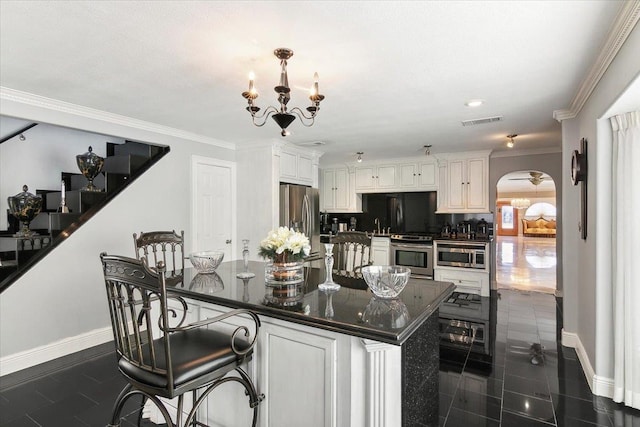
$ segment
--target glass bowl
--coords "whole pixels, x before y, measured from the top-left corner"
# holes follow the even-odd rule
[[[407,284],[410,276],[411,270],[406,267],[389,265],[379,266],[376,265],[363,267],[361,271],[365,281],[371,290],[377,297],[385,299],[392,298],[397,298]]]
[[[222,261],[224,256],[224,252],[215,250],[213,251],[207,251],[197,252],[190,254],[189,258],[194,268],[200,273],[213,273]]]

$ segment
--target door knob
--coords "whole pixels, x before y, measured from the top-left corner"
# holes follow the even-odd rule
[[[225,243],[228,244],[229,244],[233,241],[231,239],[227,239]]]

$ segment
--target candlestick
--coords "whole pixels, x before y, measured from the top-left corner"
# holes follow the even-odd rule
[[[62,180],[61,185],[61,199],[60,206],[58,210],[62,213],[69,213],[69,209],[66,205],[66,195],[65,182],[66,181]]]

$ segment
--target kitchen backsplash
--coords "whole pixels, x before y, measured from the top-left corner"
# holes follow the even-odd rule
[[[391,233],[408,233],[412,232],[438,235],[445,224],[456,225],[463,221],[470,222],[475,230],[476,223],[483,219],[489,224],[490,233],[493,229],[493,214],[436,214],[436,192],[414,192],[412,193],[390,193],[368,194],[363,195],[363,213],[324,214],[320,215],[328,224],[321,224],[323,232],[329,232],[334,219],[346,229],[352,229],[351,224],[355,223],[355,231],[377,231],[378,227],[374,220],[379,220],[381,230],[385,231],[390,228]]]

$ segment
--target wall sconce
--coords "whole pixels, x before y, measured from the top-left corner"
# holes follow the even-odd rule
[[[429,145],[425,145],[423,146],[425,149],[425,154],[426,156],[430,156],[431,152],[430,149],[432,146],[430,143]]]
[[[507,135],[508,140],[506,145],[507,145],[508,148],[513,148],[514,146],[514,138],[518,136],[517,134],[509,134],[511,135]]]
[[[357,162],[361,163],[362,161],[362,155],[365,153],[361,152],[357,152]]]

